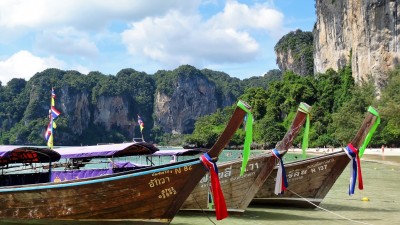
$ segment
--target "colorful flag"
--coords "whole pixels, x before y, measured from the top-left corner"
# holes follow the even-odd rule
[[[53,106],[51,106],[51,113],[52,119],[56,119],[61,113]]]
[[[56,97],[53,86],[52,88],[51,99],[51,106],[55,106],[55,101],[54,100]]]
[[[47,146],[51,149],[53,149],[53,134],[51,134],[47,142]]]
[[[45,138],[47,142],[48,141],[52,133],[52,131],[51,122],[50,122],[47,127],[45,134]]]
[[[55,129],[57,127],[55,122],[53,121],[61,114],[55,107],[55,102],[54,100],[56,96],[54,90],[53,86],[51,92],[51,107],[49,111],[49,123],[45,132],[45,138],[47,142],[47,146],[52,149],[53,147],[53,129]]]
[[[139,115],[138,116],[138,123],[140,126],[140,127],[141,133],[144,127],[144,123]]]
[[[52,98],[56,99],[54,98],[56,98],[55,92],[53,86],[52,89]]]

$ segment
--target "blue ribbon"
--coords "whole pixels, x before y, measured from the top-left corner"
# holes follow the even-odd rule
[[[204,153],[203,156],[210,162],[214,165],[215,166],[213,166],[216,173],[218,174],[218,169],[215,161],[214,163],[211,158],[208,154],[209,153]]]
[[[282,156],[277,149],[273,149],[272,152],[275,157],[279,160],[279,166],[277,174],[275,189],[275,193],[276,195],[281,194],[283,194],[287,187],[288,187],[288,183],[286,175],[286,173],[284,165],[282,158]]]
[[[358,175],[359,185],[359,189],[362,190],[363,188],[363,183],[361,170],[360,159],[358,155],[358,151],[352,144],[348,144],[345,148],[345,151],[348,156],[352,161],[352,163],[350,167],[350,172],[351,178],[350,176],[349,193],[348,191],[349,195],[350,195],[354,194],[355,190],[356,183],[357,177]]]

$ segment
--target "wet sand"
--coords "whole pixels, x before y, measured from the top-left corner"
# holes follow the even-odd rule
[[[304,209],[252,206],[241,216],[230,215],[227,219],[216,221],[215,216],[211,214],[204,215],[200,213],[196,214],[184,212],[180,212],[170,224],[177,225],[224,224],[228,225],[235,224],[239,225],[274,224],[296,225],[301,224],[313,225],[338,224],[400,224],[400,196],[399,191],[400,161],[400,157],[395,155],[369,154],[366,153],[362,160],[362,168],[364,183],[364,190],[361,191],[357,189],[353,196],[349,196],[347,193],[350,174],[348,166],[344,171],[326,197],[320,205],[321,209]],[[361,201],[365,196],[370,201]],[[213,222],[208,219],[209,217]]]

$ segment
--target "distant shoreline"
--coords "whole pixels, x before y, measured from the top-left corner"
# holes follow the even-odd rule
[[[380,148],[367,148],[364,152],[364,154],[373,155],[377,155],[396,156],[400,156],[400,148],[384,148],[384,152],[382,154],[382,149]],[[335,152],[340,151],[343,149],[341,148],[310,148],[306,150],[306,153],[323,154]],[[292,149],[289,149],[288,153],[289,152],[302,152],[302,149],[296,148]]]

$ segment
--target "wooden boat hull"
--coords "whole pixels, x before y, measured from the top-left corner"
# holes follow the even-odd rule
[[[348,164],[351,161],[344,151],[333,153],[285,164],[286,172],[289,185],[288,190],[281,195],[275,195],[274,191],[276,179],[277,167],[274,170],[271,175],[262,186],[256,195],[252,202],[256,204],[277,205],[295,207],[314,208],[320,204],[336,181]],[[314,204],[310,204],[311,201]]]
[[[67,220],[71,219],[78,220],[124,220],[157,223],[170,223],[182,204],[206,172],[206,170],[199,160],[193,160],[185,163],[172,164],[167,167],[161,167],[121,173],[94,178],[78,180],[67,182],[4,187],[0,188],[0,218],[5,219],[58,219]]]
[[[276,160],[271,153],[264,153],[249,159],[244,175],[240,177],[240,170],[242,162],[239,160],[218,164],[219,176],[222,191],[223,191],[228,212],[242,214],[250,203],[254,196],[270,174],[276,164]],[[192,192],[182,206],[180,210],[186,210],[195,211],[199,210],[204,211],[214,211],[214,208],[208,208],[208,199],[210,180],[209,174],[206,174]]]
[[[248,162],[245,173],[241,177],[240,174],[242,164],[241,160],[234,161],[218,164],[219,177],[228,212],[243,213],[250,203],[259,189],[270,175],[274,168],[277,162],[277,160],[272,151],[270,152],[251,157]],[[209,176],[207,173],[196,187],[182,206],[181,210],[199,210],[203,211],[208,210],[212,210],[214,207],[209,205]],[[301,127],[306,120],[307,112],[309,112],[310,108],[306,103],[301,103],[294,119],[289,129],[281,141],[277,143],[276,147],[274,150],[278,155],[283,154],[287,151],[292,144],[294,139],[300,131]]]
[[[114,220],[136,222],[140,224],[147,223],[162,223],[169,224],[191,192],[206,173],[206,168],[199,159],[194,159],[176,163],[100,176],[69,181],[62,180],[58,176],[53,180],[61,182],[52,182],[40,183],[36,180],[27,180],[27,176],[37,174],[33,173],[25,174],[24,181],[21,185],[0,187],[0,219],[47,219],[97,221],[109,221]],[[242,123],[246,113],[251,111],[246,102],[239,101],[233,114],[222,134],[207,153],[210,158],[217,158]],[[93,154],[97,152],[86,149],[86,153]],[[12,161],[3,161],[3,163],[13,163],[18,162],[13,159]],[[11,174],[10,179],[20,174]],[[52,175],[50,165],[48,175]],[[94,157],[98,157],[98,151]],[[2,154],[3,158],[8,155]]]

